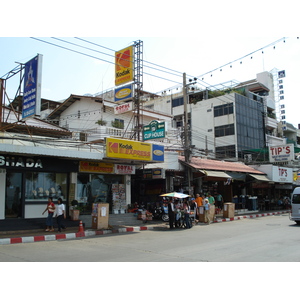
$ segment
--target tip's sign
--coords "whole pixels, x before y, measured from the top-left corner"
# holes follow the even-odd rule
[[[277,146],[269,146],[269,161],[272,162],[283,162],[292,161],[295,159],[294,154],[294,145],[292,144],[285,144],[287,145]]]

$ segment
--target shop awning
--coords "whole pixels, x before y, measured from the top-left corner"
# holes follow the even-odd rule
[[[268,179],[265,175],[249,174],[250,176],[257,180],[261,181],[265,181],[269,182],[272,180]]]
[[[230,172],[225,172],[234,180],[241,181],[245,181],[246,179],[246,173]]]
[[[225,178],[227,179],[232,177],[230,176],[224,172],[220,171],[215,171],[199,169],[199,173],[200,172],[204,174],[209,177],[214,177]]]

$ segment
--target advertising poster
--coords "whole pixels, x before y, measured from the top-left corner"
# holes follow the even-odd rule
[[[41,106],[41,77],[42,59],[42,55],[39,54],[25,64],[24,85],[23,93],[22,116],[23,120],[25,118],[32,117],[40,114]]]
[[[134,80],[134,46],[131,46],[116,52],[115,55],[115,85],[117,86],[130,82]]]
[[[148,143],[139,142],[130,140],[110,138],[106,138],[106,156],[108,157],[115,158],[119,158],[133,160],[138,160],[151,161],[152,157],[151,152],[152,154],[152,144]]]

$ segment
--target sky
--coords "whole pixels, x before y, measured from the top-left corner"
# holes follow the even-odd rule
[[[0,76],[2,77],[21,63],[25,63],[38,54],[43,54],[42,75],[42,98],[58,101],[66,99],[72,94],[95,94],[114,88],[114,52],[131,45],[136,41],[143,41],[143,89],[149,92],[156,93],[164,91],[176,92],[175,87],[182,87],[182,76],[185,72],[188,78],[198,77],[198,86],[202,88],[230,81],[240,82],[256,78],[257,73],[274,70],[285,70],[286,75],[284,79],[285,113],[287,121],[297,127],[300,120],[298,113],[300,108],[298,90],[300,63],[300,41],[297,37],[299,25],[297,4],[293,1],[287,0],[279,5],[274,2],[254,0],[244,8],[238,0],[219,1],[215,0],[204,3],[193,0],[186,3],[152,0],[151,5],[135,0],[121,1],[117,0],[103,4],[93,0],[86,0],[84,5],[78,1],[56,0],[42,6],[38,0],[27,1],[7,1],[0,6],[3,12],[1,17],[2,25],[0,33]],[[14,98],[18,87],[19,79],[17,75],[6,81],[8,98]]]
[[[270,37],[223,37],[209,37],[192,39],[188,37],[140,37],[0,37],[0,77],[17,67],[18,63],[25,63],[38,54],[43,54],[42,75],[42,98],[58,101],[68,98],[72,94],[82,95],[87,94],[95,94],[114,88],[114,56],[115,52],[133,44],[138,41],[143,41],[143,89],[149,92],[156,93],[165,91],[176,94],[176,89],[182,87],[183,73],[187,74],[187,79],[198,77],[197,83],[200,88],[232,81],[240,82],[256,78],[256,74],[264,71],[285,70],[287,78],[283,78],[286,113],[286,121],[297,127],[300,122],[298,111],[300,107],[297,93],[300,64],[300,40],[295,37],[274,36]],[[6,81],[8,98],[14,98],[19,84],[19,76],[16,75]]]

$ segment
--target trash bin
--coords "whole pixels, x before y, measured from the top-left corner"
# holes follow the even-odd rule
[[[223,217],[226,218],[233,218],[234,216],[235,208],[235,204],[231,202],[227,202],[229,203],[224,203],[223,212]]]
[[[108,229],[109,211],[109,204],[107,203],[93,203],[92,212],[92,228],[95,229]]]

